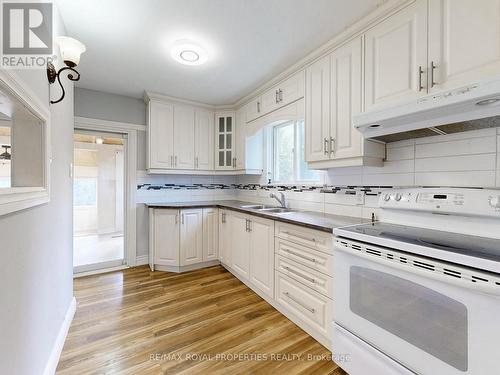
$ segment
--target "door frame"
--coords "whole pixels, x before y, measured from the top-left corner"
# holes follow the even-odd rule
[[[125,203],[124,212],[125,216],[124,229],[124,262],[123,266],[118,268],[123,268],[135,266],[137,262],[136,239],[136,202],[137,180],[137,131],[146,131],[146,125],[133,124],[74,116],[74,130],[81,130],[101,132],[118,133],[126,135],[127,139],[125,151]],[[104,268],[99,270],[87,272],[81,272],[85,274],[106,272],[117,268],[110,264],[110,268]]]

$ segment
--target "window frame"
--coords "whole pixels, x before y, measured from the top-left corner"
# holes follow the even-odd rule
[[[271,126],[270,132],[270,151],[269,153],[271,161],[270,166],[271,166],[272,184],[289,185],[299,184],[316,185],[322,185],[323,177],[319,171],[317,180],[303,180],[299,179],[299,169],[298,138],[298,131],[299,123],[305,121],[302,119],[291,119],[289,120],[285,120]],[[293,180],[289,181],[276,180],[277,170],[277,160],[276,156],[277,144],[277,129],[287,126],[291,124],[293,125],[293,159],[292,157]]]

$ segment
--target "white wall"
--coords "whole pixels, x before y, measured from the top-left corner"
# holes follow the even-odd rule
[[[143,125],[146,124],[146,106],[144,102],[141,98],[135,98],[97,91],[80,88],[75,88],[75,116],[113,121],[130,123]]]
[[[30,375],[42,374],[49,358],[54,344],[73,296],[72,239],[72,185],[68,169],[73,157],[73,130],[71,126],[73,122],[73,88],[70,82],[65,79],[66,97],[63,102],[50,107],[52,132],[51,197],[50,203],[4,216],[0,216],[0,247],[2,258],[0,265],[0,298],[2,305],[0,312],[0,374]],[[40,100],[48,105],[48,86],[46,74],[44,69],[33,71],[29,70],[19,71],[19,75],[29,86]],[[65,35],[61,21],[56,18],[54,28],[56,35]]]

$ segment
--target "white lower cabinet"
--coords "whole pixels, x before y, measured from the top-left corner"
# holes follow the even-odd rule
[[[231,260],[232,256],[231,249],[231,217],[226,210],[220,208],[218,215],[219,218],[218,223],[218,227],[219,233],[218,237],[219,255],[219,259],[222,264],[229,266],[231,266]]]
[[[183,266],[195,264],[203,262],[203,209],[189,209],[181,211],[180,240],[180,265]]]
[[[251,216],[249,224],[250,264],[250,282],[270,298],[274,298],[274,221],[267,219]]]
[[[230,242],[232,259],[231,260],[231,266],[243,280],[249,280],[250,262],[250,241],[248,227],[248,215],[242,213],[231,211],[231,223]]]
[[[149,208],[150,227],[149,240],[149,262],[152,270],[178,272],[218,264],[218,213],[216,208],[175,209],[157,208]]]

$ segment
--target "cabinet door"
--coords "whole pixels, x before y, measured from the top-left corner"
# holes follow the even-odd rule
[[[277,87],[273,87],[275,88],[270,89],[263,94],[261,100],[261,108],[262,114],[266,114],[278,108],[279,108],[279,94],[278,92],[279,88]]]
[[[216,114],[216,158],[215,169],[222,170],[235,169],[234,142],[234,112],[224,113]]]
[[[258,97],[245,105],[243,108],[244,108],[244,120],[245,122],[249,122],[259,117],[263,114],[261,110],[261,104],[262,98]]]
[[[174,161],[176,169],[194,169],[194,163],[195,157],[194,153],[195,125],[195,115],[194,108],[186,106],[176,105],[174,109],[174,143],[175,157]]]
[[[234,270],[238,273],[241,278],[248,280],[249,276],[250,248],[250,239],[248,229],[247,215],[236,212],[231,212],[231,230],[230,234],[231,238],[231,250],[232,254],[231,265]]]
[[[432,63],[435,67],[433,74],[429,74],[429,86],[431,91],[455,88],[491,76],[500,74],[500,0],[482,0],[478,1],[462,0],[431,0],[430,4],[429,35],[429,71]],[[431,83],[434,77],[434,84]]]
[[[412,101],[427,93],[426,77],[427,55],[427,0],[418,0],[413,3],[366,32],[365,37],[365,111],[381,107]]]
[[[225,210],[219,210],[219,227],[218,225],[219,233],[218,239],[219,247],[219,260],[224,264],[231,266],[231,217],[229,212]]]
[[[203,261],[218,260],[218,213],[216,208],[204,208],[203,211]]]
[[[235,145],[235,168],[239,170],[245,169],[246,165],[245,157],[246,147],[246,124],[244,120],[244,111],[245,110],[241,109],[236,112],[235,137],[236,140]]]
[[[362,61],[361,57],[362,49],[361,37],[355,39],[347,44],[334,51],[331,55],[331,89],[330,122],[330,145],[329,150],[331,159],[339,159],[362,156],[362,136],[360,132],[356,130],[352,124],[352,116],[361,112],[361,95]]]
[[[160,265],[179,266],[179,235],[178,210],[162,209],[154,209],[153,216],[153,228],[152,239],[154,256],[154,263]]]
[[[304,97],[305,76],[305,72],[302,70],[296,74],[279,84],[278,91],[278,105],[283,106]]]
[[[251,216],[249,225],[250,231],[250,281],[261,291],[271,298],[274,296],[274,221],[257,217]]]
[[[181,259],[180,264],[182,266],[200,263],[203,261],[203,216],[202,209],[190,209],[181,211],[180,240],[180,255]]]
[[[195,141],[195,168],[203,170],[213,170],[214,152],[214,113],[206,110],[197,109],[196,112]]]
[[[326,56],[316,62],[306,69],[306,100],[305,123],[305,157],[306,161],[319,161],[329,159],[328,145],[329,139],[330,117],[330,56]]]
[[[173,168],[174,143],[173,139],[174,129],[174,110],[173,105],[150,101],[148,107],[148,168]]]

